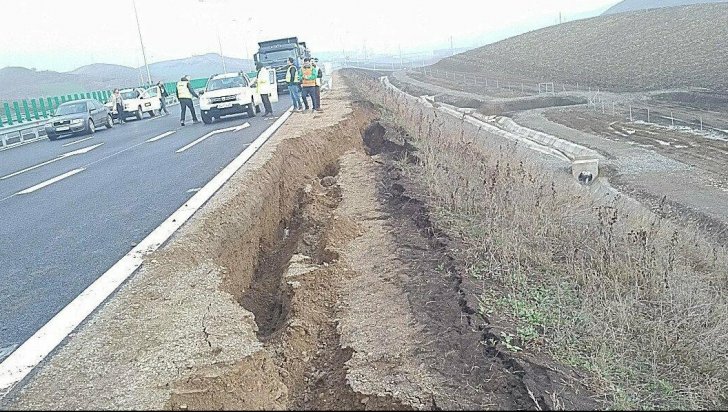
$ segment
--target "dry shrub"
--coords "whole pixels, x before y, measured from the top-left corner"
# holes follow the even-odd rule
[[[513,348],[546,349],[557,359],[589,370],[594,378],[592,385],[606,394],[616,408],[703,408],[728,407],[728,375],[728,260],[726,250],[702,237],[698,231],[660,217],[619,196],[603,200],[564,173],[550,172],[526,150],[504,142],[468,123],[425,106],[414,99],[366,77],[350,72],[347,76],[363,96],[384,108],[413,139],[421,163],[412,175],[426,186],[436,225],[466,246],[458,256],[469,265],[469,273],[480,282],[481,313],[488,316],[506,312],[516,323]]]

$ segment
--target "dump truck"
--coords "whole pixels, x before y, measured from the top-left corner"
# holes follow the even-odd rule
[[[256,63],[260,62],[265,66],[275,69],[277,78],[278,90],[282,91],[286,90],[288,85],[285,80],[288,57],[293,57],[295,62],[299,67],[303,63],[303,59],[310,56],[310,52],[305,42],[299,42],[298,37],[289,37],[274,40],[262,41],[258,43],[259,48],[258,52],[253,56]]]

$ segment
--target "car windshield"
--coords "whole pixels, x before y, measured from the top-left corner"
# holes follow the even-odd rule
[[[75,102],[77,103],[64,104],[58,107],[56,111],[56,116],[60,116],[72,114],[85,113],[87,110],[87,102]]]
[[[121,92],[121,95],[123,99],[133,99],[138,97],[138,92],[133,90],[131,91]]]
[[[278,61],[285,60],[289,57],[296,57],[294,48],[288,50],[284,50],[261,53],[261,61],[266,62]]]
[[[242,77],[237,76],[235,77],[214,79],[209,81],[206,88],[206,91],[211,91],[230,88],[239,87],[243,87],[244,85]]]

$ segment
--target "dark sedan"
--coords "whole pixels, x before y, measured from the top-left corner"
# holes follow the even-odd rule
[[[49,140],[55,140],[59,138],[75,134],[81,134],[86,133],[90,134],[95,133],[97,127],[104,126],[107,128],[113,128],[113,122],[107,108],[95,99],[86,99],[63,103],[59,106],[52,118],[45,126],[45,130]]]

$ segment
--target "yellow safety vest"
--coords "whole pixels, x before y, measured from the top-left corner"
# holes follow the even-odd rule
[[[187,81],[179,81],[176,86],[178,94],[178,98],[183,98],[192,99],[192,95],[189,90],[188,87],[189,82]]]
[[[293,80],[294,83],[300,83],[300,80],[298,70],[295,66],[290,66],[287,68],[285,80],[288,84],[292,82],[290,71],[291,73],[291,69],[292,67],[295,74]]]

